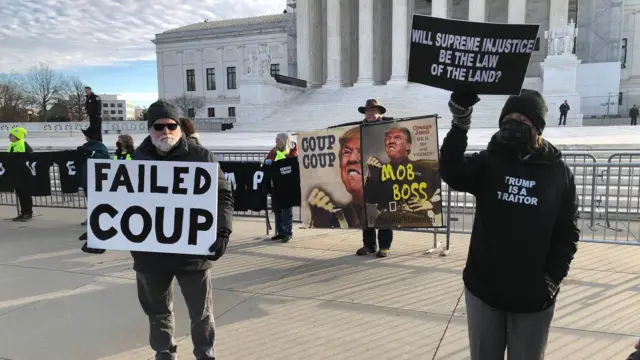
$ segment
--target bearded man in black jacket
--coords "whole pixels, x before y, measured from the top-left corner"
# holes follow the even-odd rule
[[[217,240],[208,250],[213,254],[205,256],[142,252],[132,252],[134,263],[133,267],[137,275],[138,298],[145,313],[149,318],[150,328],[150,344],[156,355],[156,360],[175,360],[177,356],[177,346],[174,339],[173,289],[173,278],[177,279],[184,297],[191,320],[191,335],[194,347],[195,358],[199,360],[215,360],[214,344],[215,340],[215,331],[211,279],[209,271],[215,261],[225,253],[232,228],[233,202],[231,187],[218,165],[218,195]],[[163,101],[157,101],[148,108],[148,125],[150,134],[134,152],[132,159],[139,160],[201,162],[216,162],[215,155],[199,145],[188,142],[180,127],[176,110],[172,105]],[[104,250],[91,249],[84,245],[83,251],[91,253],[103,253]]]
[[[511,96],[505,104],[499,119],[500,130],[493,136],[486,150],[468,156],[464,156],[473,107],[480,99],[472,91],[455,91],[448,103],[453,116],[452,126],[442,145],[440,159],[441,178],[453,189],[475,195],[477,207],[466,266],[463,273],[471,355],[472,360],[504,359],[506,349],[509,359],[530,360],[543,359],[560,284],[567,274],[577,249],[580,232],[577,226],[578,206],[574,176],[563,160],[559,150],[542,138],[547,110],[544,99],[538,92],[524,89],[519,96]]]

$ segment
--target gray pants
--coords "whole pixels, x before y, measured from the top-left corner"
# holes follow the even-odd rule
[[[149,317],[150,331],[150,346],[156,353],[155,360],[177,360],[177,346],[174,339],[173,286],[174,274],[157,274],[137,272],[138,297],[145,314]],[[191,335],[194,348],[194,355],[197,360],[215,360],[214,344],[215,340],[215,325],[214,321],[212,292],[209,271],[200,271],[186,272],[175,275],[179,284],[186,303],[191,321]]]
[[[545,311],[534,313],[510,313],[492,308],[483,302],[465,288],[465,296],[467,311],[468,328],[471,356],[471,360],[504,360],[506,351],[508,360],[543,360],[547,344],[549,330],[554,312],[555,305]]]

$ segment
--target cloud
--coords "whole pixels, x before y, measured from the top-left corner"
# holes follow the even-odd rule
[[[0,27],[1,50],[0,73],[23,71],[41,61],[48,63],[55,68],[82,66],[111,65],[120,61],[155,60],[155,46],[151,41],[157,33],[209,19],[209,21],[281,13],[285,6],[285,0],[103,0],[7,0],[0,8],[0,18],[4,24]]]

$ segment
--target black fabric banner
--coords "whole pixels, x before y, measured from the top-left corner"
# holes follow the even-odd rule
[[[535,48],[539,25],[517,24],[482,23],[447,19],[413,14],[413,23],[410,35],[410,53],[408,81],[431,86],[450,91],[469,86],[478,94],[512,95],[520,93],[531,55]]]
[[[300,172],[299,163],[297,158],[288,158],[271,163],[267,172],[272,181],[272,201],[279,207],[285,208],[301,205],[300,176]]]
[[[234,200],[234,211],[261,211],[267,209],[267,200],[265,187],[267,183],[262,163],[258,162],[220,162],[220,166],[227,179],[232,185]]]
[[[51,168],[54,163],[61,164],[73,163],[77,157],[77,151],[62,151],[58,152],[16,153],[0,153],[0,192],[13,192],[16,187],[19,188],[28,189],[32,196],[48,196],[52,194],[51,173]],[[64,175],[60,174],[61,185],[63,188],[62,181],[66,184],[77,180],[71,179],[76,175],[70,175],[68,170]],[[78,192],[77,187],[72,187],[67,187],[68,193]],[[63,170],[63,165],[58,167]]]
[[[62,193],[68,194],[77,193],[80,187],[80,176],[78,172],[79,166],[78,162],[83,160],[79,158],[80,154],[75,150],[73,151],[63,151],[55,153],[53,157],[53,162],[57,165],[59,174],[60,186]]]

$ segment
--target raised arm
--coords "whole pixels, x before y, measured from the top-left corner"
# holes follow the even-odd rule
[[[443,142],[440,153],[440,163],[439,165],[441,178],[452,188],[458,191],[468,192],[474,194],[480,181],[480,173],[482,169],[482,162],[479,154],[474,154],[471,156],[465,156],[465,152],[467,148],[467,133],[470,127],[473,107],[480,99],[474,93],[462,93],[454,92],[451,96],[449,103],[449,107],[453,117],[451,129],[446,136]]]

